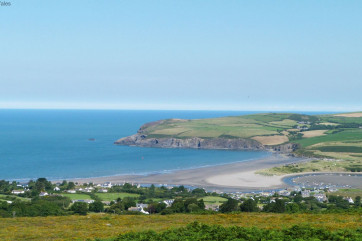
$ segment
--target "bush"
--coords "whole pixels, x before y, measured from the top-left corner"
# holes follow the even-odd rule
[[[87,215],[88,209],[88,204],[83,202],[76,202],[71,206],[70,210],[74,212],[76,214],[83,215]]]

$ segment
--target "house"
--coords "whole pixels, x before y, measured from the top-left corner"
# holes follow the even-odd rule
[[[108,206],[112,203],[110,201],[102,201],[103,204]]]
[[[98,192],[105,193],[109,192],[108,191],[108,189],[101,189],[99,190],[98,191]]]
[[[350,204],[354,204],[354,202],[352,198],[350,197],[346,197],[345,200],[347,200]]]
[[[308,190],[304,190],[300,192],[302,193],[301,194],[303,198],[310,197],[310,191]]]
[[[47,196],[50,195],[46,192],[42,192],[38,195],[41,197]]]
[[[84,200],[72,200],[72,203],[79,202],[81,202],[89,204],[94,203],[94,200],[86,199]]]
[[[93,191],[95,189],[92,187],[88,187],[84,189],[84,193],[85,192],[89,193]]]
[[[148,208],[148,204],[139,203],[135,205],[137,206],[135,207],[139,208],[144,209]]]
[[[75,194],[76,192],[76,190],[67,190],[66,192],[68,193]]]
[[[208,210],[219,211],[219,205],[213,204],[206,204],[205,206],[205,210]]]
[[[173,204],[174,200],[175,199],[170,199],[168,200],[164,200],[163,203],[165,203],[167,207],[169,207]]]
[[[55,187],[54,190],[55,191],[60,191],[60,188],[59,187]]]
[[[11,193],[16,195],[23,194],[24,194],[24,190],[13,190]]]
[[[290,192],[286,190],[282,190],[278,192],[280,194],[278,195],[285,196],[290,196]]]
[[[107,182],[101,185],[103,188],[111,188],[112,186],[111,182]]]
[[[320,202],[324,202],[328,200],[325,194],[320,193],[312,195]]]
[[[143,207],[146,207],[144,208],[148,207],[148,204],[136,204],[136,207],[132,207],[128,208],[128,211],[136,211],[140,212],[144,214],[149,214],[149,212],[145,211],[144,211]]]

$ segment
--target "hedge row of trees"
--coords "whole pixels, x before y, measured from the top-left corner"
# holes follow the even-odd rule
[[[154,231],[134,232],[123,234],[116,238],[115,240],[120,241],[130,240],[137,241],[161,241],[184,240],[204,241],[213,240],[221,240],[225,241],[232,240],[276,240],[280,241],[303,240],[351,240],[349,241],[358,240],[362,240],[362,234],[361,229],[354,230],[346,229],[335,231],[331,231],[324,228],[318,228],[307,226],[295,226],[288,228],[279,230],[273,229],[247,228],[234,226],[230,227],[225,227],[218,225],[206,225],[195,222],[182,228],[171,229],[163,232],[158,233]]]
[[[284,213],[314,212],[342,212],[351,210],[361,212],[361,197],[357,196],[353,205],[343,198],[344,197],[331,195],[328,198],[329,203],[322,203],[318,201],[313,197],[302,198],[302,197],[299,193],[291,198],[281,199],[283,198],[277,198],[272,202],[268,199],[263,201],[267,201],[262,210],[258,206],[259,200],[249,199],[244,199],[242,203],[237,200],[229,198],[227,202],[226,202],[220,206],[220,211],[224,213],[240,211],[243,212],[257,212],[261,211],[265,212]]]

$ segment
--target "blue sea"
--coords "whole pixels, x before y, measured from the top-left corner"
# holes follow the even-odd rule
[[[41,177],[45,177],[51,180],[60,179],[108,176],[123,174],[147,174],[168,172],[176,170],[231,163],[261,158],[271,154],[267,152],[249,151],[203,150],[185,149],[166,149],[120,146],[112,144],[119,138],[135,134],[140,126],[147,122],[168,118],[184,118],[191,119],[241,115],[250,114],[255,112],[195,111],[141,111],[111,110],[0,110],[0,179],[24,181]],[[94,141],[89,140],[94,137]]]

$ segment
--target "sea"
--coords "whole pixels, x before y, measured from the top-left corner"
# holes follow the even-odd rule
[[[13,180],[23,182],[42,177],[52,180],[58,180],[74,178],[99,177],[126,174],[136,174],[145,175],[170,172],[183,169],[190,169],[199,167],[212,166],[258,159],[268,156],[270,152],[260,151],[201,150],[191,149],[171,149],[132,147],[115,145],[114,142],[119,138],[135,134],[141,125],[148,122],[163,119],[171,118],[194,119],[244,115],[259,112],[221,111],[155,111],[133,110],[27,110],[1,109],[0,114],[0,180]]]

